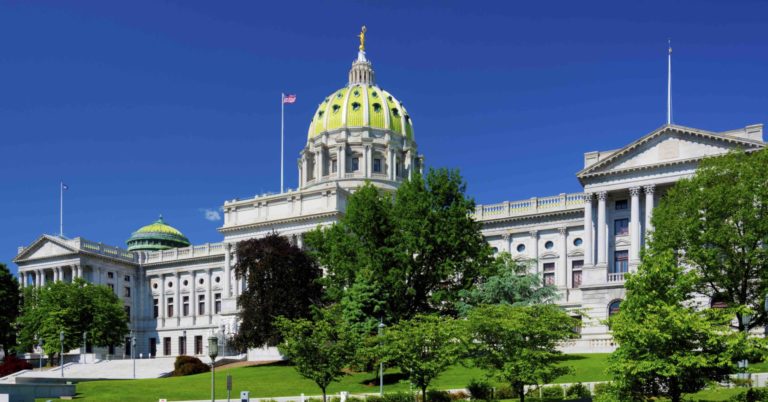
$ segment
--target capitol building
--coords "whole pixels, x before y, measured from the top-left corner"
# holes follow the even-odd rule
[[[298,189],[246,199],[225,200],[223,206],[222,243],[193,245],[182,233],[161,218],[137,230],[128,238],[125,248],[109,246],[89,239],[44,235],[18,250],[16,258],[21,285],[38,287],[53,281],[71,281],[76,278],[111,287],[124,304],[136,342],[136,356],[206,355],[206,338],[214,333],[224,340],[238,332],[236,299],[247,285],[234,274],[237,242],[278,232],[302,248],[305,232],[334,224],[344,212],[349,196],[366,181],[384,190],[395,190],[402,181],[421,173],[424,157],[418,152],[412,117],[397,97],[377,85],[378,79],[362,45],[348,73],[348,84],[322,99],[309,124],[306,144],[298,157]],[[647,233],[651,230],[652,209],[676,181],[691,176],[702,159],[738,149],[753,150],[765,147],[762,123],[722,132],[667,124],[649,133],[638,133],[637,140],[619,149],[594,151],[584,150],[582,170],[575,174],[584,192],[567,194],[551,189],[554,195],[477,206],[473,217],[481,223],[483,235],[496,252],[509,252],[514,258],[532,261],[531,269],[558,289],[558,304],[582,320],[581,337],[562,347],[573,352],[608,352],[615,348],[604,320],[618,309],[625,294],[624,275],[636,269]],[[248,360],[273,359],[277,356],[274,348],[248,351]],[[115,355],[130,355],[130,341],[100,352]]]

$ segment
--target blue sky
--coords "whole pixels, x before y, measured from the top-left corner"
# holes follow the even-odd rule
[[[41,234],[58,232],[58,183],[61,178],[70,186],[65,199],[65,234],[122,246],[131,232],[162,214],[195,243],[220,241],[219,221],[206,220],[206,210],[216,210],[224,201],[279,189],[279,106],[281,90],[298,94],[298,101],[286,110],[286,185],[296,187],[296,160],[314,109],[325,96],[346,84],[347,70],[355,56],[360,25],[368,25],[368,56],[373,61],[378,83],[403,101],[413,118],[416,140],[429,166],[460,168],[469,184],[469,192],[480,204],[581,190],[574,173],[582,167],[584,151],[619,148],[665,123],[666,42],[671,36],[674,50],[674,122],[715,131],[768,122],[768,45],[765,19],[767,2],[665,1],[619,2],[411,2],[385,1],[334,2],[86,1],[0,1],[0,13],[0,262],[10,263],[18,246],[29,244]]]

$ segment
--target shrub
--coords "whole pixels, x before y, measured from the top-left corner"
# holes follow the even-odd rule
[[[172,376],[183,376],[202,373],[208,372],[210,371],[210,367],[199,359],[195,357],[189,356],[178,356],[175,361],[174,366],[174,371],[172,372]]]
[[[568,387],[565,392],[565,397],[568,398],[579,399],[592,397],[588,387],[581,383],[575,383]]]
[[[467,388],[472,400],[490,401],[493,396],[493,390],[490,384],[486,382],[473,379],[468,383]]]
[[[382,402],[414,402],[414,396],[406,392],[398,392],[396,393],[386,393],[384,394]]]
[[[514,399],[519,397],[516,391],[512,389],[509,385],[504,385],[497,388],[494,395],[496,399],[502,400],[505,399]]]
[[[466,392],[460,390],[460,391],[453,392],[449,394],[452,401],[460,400],[465,400],[470,398],[470,395]]]
[[[367,395],[365,398],[366,402],[384,402],[384,400],[381,396],[377,395]]]
[[[746,391],[739,394],[729,399],[729,401],[736,402],[760,402],[768,400],[768,388],[751,388]]]
[[[598,383],[594,385],[594,396],[599,396],[603,394],[608,393],[610,390],[610,383]]]
[[[731,381],[734,385],[736,387],[750,387],[752,386],[752,382],[751,378],[732,378]]]
[[[546,386],[541,389],[541,397],[550,399],[554,398],[558,398],[562,399],[564,396],[564,388],[558,385],[554,385],[552,386]]]
[[[0,377],[6,376],[22,370],[32,369],[33,367],[31,364],[24,360],[20,359],[14,355],[8,355],[0,365]]]
[[[452,401],[451,397],[449,393],[445,391],[433,390],[427,390],[427,402],[450,402]]]

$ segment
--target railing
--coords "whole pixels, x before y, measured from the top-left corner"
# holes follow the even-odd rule
[[[474,215],[476,219],[480,220],[529,215],[544,212],[560,211],[565,210],[578,209],[583,206],[583,193],[573,193],[571,194],[561,194],[556,196],[542,197],[535,197],[526,200],[512,201],[506,201],[498,204],[482,205],[477,205]]]
[[[80,238],[79,241],[79,248],[86,251],[110,257],[134,262],[137,258],[133,252],[120,248],[106,245]]]
[[[625,272],[620,272],[618,273],[608,273],[607,280],[609,282],[623,282],[624,280]]]
[[[224,243],[215,243],[213,244],[207,243],[202,245],[160,251],[148,252],[145,262],[149,263],[170,261],[186,259],[200,257],[220,255],[224,254]]]

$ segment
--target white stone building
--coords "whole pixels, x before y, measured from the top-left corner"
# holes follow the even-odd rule
[[[71,239],[45,235],[20,250],[15,260],[23,286],[39,286],[50,281],[70,281],[76,277],[112,287],[130,312],[130,327],[137,339],[137,353],[162,356],[206,354],[206,338],[213,332],[223,339],[237,332],[236,298],[245,285],[233,275],[236,242],[276,231],[302,246],[303,233],[335,222],[345,209],[347,196],[366,180],[383,189],[394,190],[403,179],[420,172],[423,159],[417,152],[411,118],[401,102],[375,84],[373,69],[362,47],[349,73],[349,84],[323,100],[311,120],[307,141],[298,161],[299,189],[277,194],[224,202],[223,242],[192,246],[180,232],[160,220],[133,233],[127,250],[79,238]],[[489,243],[499,251],[507,251],[517,258],[535,260],[534,268],[546,282],[558,286],[560,304],[584,318],[582,337],[566,347],[570,350],[588,352],[612,350],[609,329],[601,323],[624,297],[623,276],[637,266],[654,205],[677,180],[692,175],[701,159],[736,149],[755,150],[765,147],[762,124],[724,132],[714,132],[667,124],[621,149],[584,153],[584,169],[576,174],[585,192],[478,206],[475,214]],[[274,349],[249,352],[249,359],[274,357]],[[108,351],[118,355],[131,353],[120,346]]]

